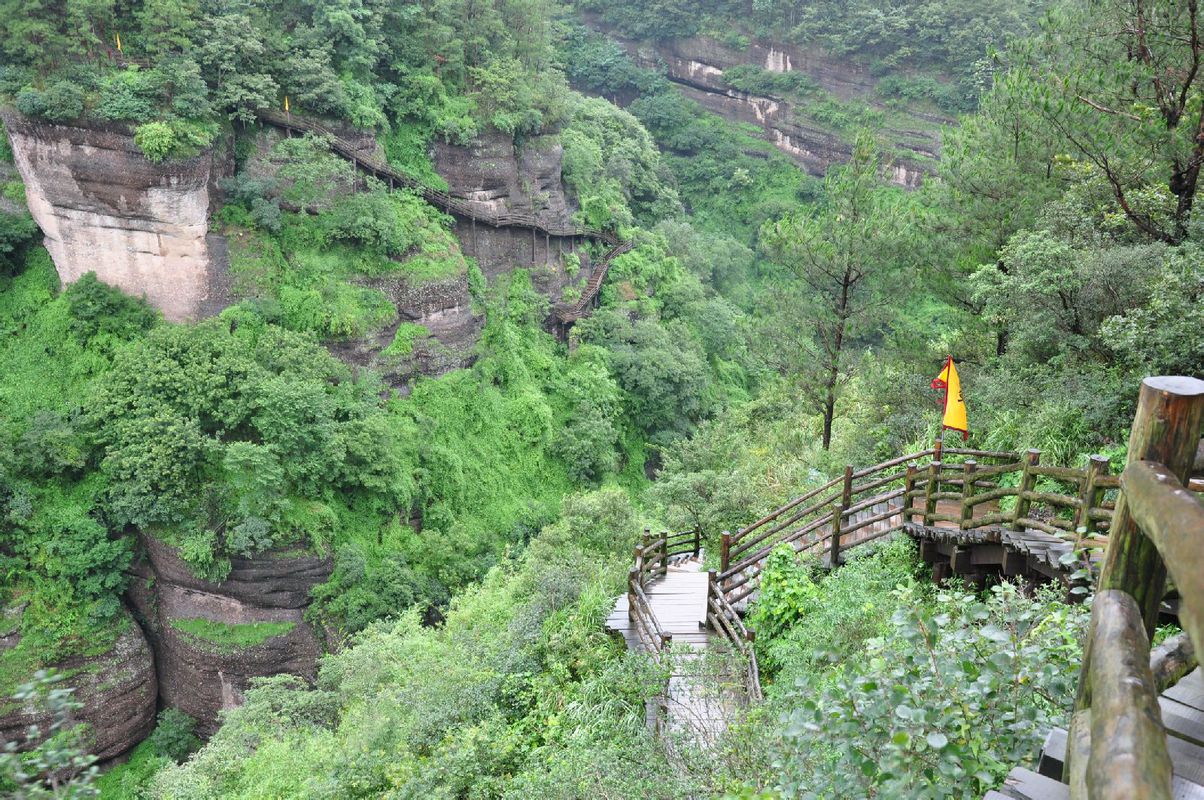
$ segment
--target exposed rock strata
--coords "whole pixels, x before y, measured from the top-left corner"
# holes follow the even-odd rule
[[[157,682],[153,656],[143,631],[127,616],[119,623],[123,629],[112,648],[101,655],[72,657],[52,666],[67,677],[61,686],[74,689],[73,698],[83,707],[71,713],[71,719],[89,725],[92,746],[89,750],[103,762],[128,752],[154,728],[156,712]],[[0,742],[17,742],[24,749],[26,732],[31,725],[46,733],[52,721],[52,715],[42,708],[0,703]],[[20,637],[14,634],[0,639],[0,648],[17,645]]]
[[[290,673],[313,679],[322,649],[319,633],[303,619],[312,587],[327,580],[333,567],[330,559],[285,550],[269,551],[251,558],[233,558],[229,575],[220,585],[194,577],[172,547],[149,536],[140,536],[145,556],[136,564],[128,596],[154,647],[162,704],[180,709],[198,719],[201,732],[208,734],[216,730],[219,711],[239,705],[251,677]],[[263,622],[291,622],[291,630],[248,647],[220,646],[182,631],[172,623],[198,618],[229,625]]]
[[[824,90],[840,101],[858,100],[882,107],[874,92],[876,82],[866,68],[845,59],[834,58],[815,50],[756,41],[742,52],[705,37],[659,42],[654,46],[623,38],[610,30],[606,30],[639,65],[664,71],[667,78],[679,86],[683,93],[709,110],[731,120],[751,124],[761,129],[765,138],[813,174],[823,175],[831,164],[846,162],[851,154],[851,144],[846,139],[805,116],[782,98],[753,95],[730,87],[721,77],[724,69],[747,63],[775,72],[800,71],[811,78]],[[889,127],[882,133],[899,157],[888,178],[897,184],[913,187],[935,170],[935,160],[939,155],[939,137],[933,127],[953,120],[922,112],[908,112],[916,123],[915,127]]]
[[[440,143],[434,147],[434,167],[447,182],[451,195],[471,202],[485,216],[497,214],[532,215],[544,226],[571,226],[573,213],[562,182],[562,147],[554,137],[538,136],[529,138],[521,148],[516,148],[509,136],[495,132],[483,135],[469,147],[461,147]],[[543,267],[532,272],[533,283],[555,303],[570,280],[563,267],[565,255],[582,247],[582,240],[571,237],[548,236],[519,228],[494,228],[482,222],[456,217],[456,232],[465,254],[476,259],[486,277],[492,279],[517,267]]]
[[[229,167],[225,158],[210,151],[193,158],[153,164],[146,159],[122,126],[100,125],[84,127],[37,122],[8,112],[3,116],[17,167],[25,183],[28,208],[45,235],[45,244],[65,285],[94,270],[101,280],[136,296],[144,296],[171,321],[196,319],[224,304],[225,279],[214,267],[206,240],[213,187],[218,174]]]

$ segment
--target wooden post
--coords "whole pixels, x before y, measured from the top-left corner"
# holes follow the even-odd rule
[[[844,509],[843,504],[834,504],[832,512],[831,535],[829,544],[830,560],[830,569],[835,570],[839,565],[841,526],[841,520]]]
[[[925,489],[925,503],[924,524],[928,526],[934,525],[933,516],[936,512],[937,502],[936,494],[938,490],[942,465],[941,461],[935,460],[929,463],[928,474],[928,480]]]
[[[725,530],[721,535],[720,562],[720,570],[726,572],[730,565],[731,533]]]
[[[668,552],[667,554],[669,531],[662,531],[660,540],[659,571],[662,575],[667,574],[668,564]]]
[[[1129,439],[1128,462],[1148,460],[1164,464],[1183,481],[1190,471],[1199,442],[1201,422],[1204,417],[1204,382],[1194,378],[1164,376],[1144,378]],[[1101,571],[1090,631],[1094,632],[1103,620],[1096,621],[1097,614],[1103,614],[1099,595],[1117,589],[1130,596],[1145,628],[1146,642],[1151,638],[1165,586],[1166,566],[1153,543],[1137,528],[1122,490],[1109,528],[1109,541]],[[1095,649],[1100,645],[1090,633],[1084,651],[1072,718],[1071,739],[1085,735],[1079,719],[1091,719],[1085,712],[1092,706],[1093,688],[1091,678]],[[1064,767],[1064,777],[1083,773],[1086,768],[1081,755],[1071,749]]]
[[[1204,381],[1186,377],[1149,377],[1143,380],[1129,442],[1128,461],[1148,460],[1163,464],[1186,485],[1200,439],[1201,421],[1204,416]],[[1123,491],[1118,500],[1109,533],[1109,542],[1100,577],[1099,590],[1119,589],[1127,592],[1136,599],[1146,625],[1147,634],[1152,636],[1165,586],[1166,568],[1153,543],[1136,527]]]
[[[939,462],[943,460],[943,438],[939,436],[935,439],[934,448],[933,461]]]
[[[1104,490],[1096,486],[1097,480],[1100,475],[1107,475],[1109,471],[1109,463],[1106,457],[1099,455],[1092,455],[1089,459],[1079,499],[1080,504],[1075,513],[1074,526],[1076,533],[1076,541],[1091,535],[1096,529],[1096,522],[1090,518],[1090,509],[1099,506],[1102,501]]]
[[[1011,525],[1013,530],[1022,531],[1025,526],[1017,520],[1027,517],[1031,506],[1031,500],[1026,498],[1025,495],[1032,492],[1035,486],[1037,476],[1031,473],[1031,468],[1039,464],[1040,450],[1030,449],[1025,452],[1023,468]]]
[[[909,523],[913,521],[913,516],[912,511],[914,503],[914,498],[912,495],[915,489],[915,482],[916,468],[914,464],[909,464],[906,468],[904,483],[904,492],[902,514],[903,523]]]
[[[963,465],[963,478],[961,510],[959,528],[966,531],[971,525],[973,514],[973,506],[968,503],[973,496],[976,467],[976,460],[967,458]]]
[[[694,529],[693,550],[692,554],[696,559],[699,555],[701,550],[700,536],[701,534],[700,527],[696,526]]]

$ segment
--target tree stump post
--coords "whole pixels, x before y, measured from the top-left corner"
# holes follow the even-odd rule
[[[829,546],[829,567],[833,570],[837,568],[840,551],[841,524],[844,507],[840,504],[834,504],[832,508],[831,535]]]
[[[973,506],[968,502],[973,498],[976,467],[976,460],[967,458],[963,465],[962,499],[960,513],[959,530],[968,530],[971,526],[973,515]]]
[[[908,523],[913,522],[913,512],[915,484],[916,468],[914,464],[909,464],[906,468],[904,480],[904,490],[902,514],[902,519],[904,523]]]
[[[937,502],[936,494],[938,490],[942,465],[941,460],[933,460],[928,467],[928,477],[925,489],[925,503],[924,524],[931,527],[935,521],[932,517],[936,514]]]
[[[720,550],[720,570],[726,572],[730,565],[730,552],[732,535],[727,531],[723,531],[721,535]]]
[[[1017,500],[1013,513],[1011,526],[1013,530],[1022,531],[1026,528],[1019,520],[1028,516],[1032,500],[1025,496],[1032,492],[1035,486],[1037,476],[1031,472],[1031,468],[1039,465],[1040,450],[1028,449],[1025,453],[1020,485],[1018,489]]]
[[[1096,485],[1099,476],[1109,474],[1109,463],[1106,457],[1099,455],[1092,455],[1089,459],[1079,499],[1080,504],[1075,513],[1074,526],[1076,533],[1076,540],[1080,540],[1093,534],[1098,527],[1095,520],[1090,517],[1090,509],[1100,506],[1103,499],[1104,490]]]

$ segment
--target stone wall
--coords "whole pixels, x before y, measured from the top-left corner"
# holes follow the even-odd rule
[[[3,118],[12,146],[15,162],[24,182],[28,207],[45,235],[45,244],[65,285],[94,270],[102,281],[135,296],[144,296],[170,320],[193,320],[224,305],[225,277],[210,257],[207,235],[211,192],[218,173],[229,168],[224,158],[208,152],[194,158],[154,164],[146,160],[127,131],[118,126],[83,127],[36,122],[8,111]]]

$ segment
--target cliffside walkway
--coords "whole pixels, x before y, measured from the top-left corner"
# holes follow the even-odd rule
[[[1058,582],[1070,590],[1087,569],[1097,580],[1092,617],[1071,727],[1049,733],[1037,772],[1018,767],[988,800],[1204,798],[1204,680],[1195,655],[1204,644],[1204,481],[1191,473],[1204,474],[1204,380],[1166,376],[1144,380],[1129,445],[1129,461],[1121,475],[1110,474],[1108,459],[1094,455],[1080,468],[1042,465],[1039,450],[1016,453],[936,447],[863,468],[846,467],[843,475],[809,491],[733,534],[721,535],[719,570],[699,573],[700,534],[696,531],[652,537],[647,531],[636,551],[627,594],[619,599],[607,625],[668,670],[664,690],[649,720],[659,732],[677,730],[673,707],[686,709],[680,718],[699,717],[703,737],[721,732],[737,705],[762,698],[753,632],[742,623],[743,612],[756,597],[765,560],[779,546],[819,556],[826,567],[840,566],[849,550],[897,533],[912,537],[937,581],[955,575],[980,586],[1005,578]],[[675,654],[714,650],[719,644],[740,657],[744,671],[714,700],[702,700],[672,659]],[[1186,633],[1150,654],[1150,638],[1162,613],[1176,614]],[[1168,572],[1175,590],[1168,597]]]
[[[371,175],[392,188],[402,187],[413,190],[427,202],[448,214],[495,228],[512,228],[530,230],[533,234],[569,238],[578,238],[600,242],[608,248],[602,258],[593,265],[590,277],[579,299],[575,303],[558,305],[552,310],[559,324],[568,325],[589,313],[605,279],[612,261],[632,249],[632,243],[620,240],[614,233],[591,227],[542,221],[533,213],[500,212],[481,208],[473,202],[431,187],[414,177],[384,162],[364,155],[350,142],[342,138],[334,131],[310,119],[271,110],[260,110],[257,115],[262,123],[300,134],[312,133],[322,136],[329,141],[332,152],[349,161],[361,172]]]

